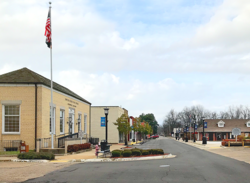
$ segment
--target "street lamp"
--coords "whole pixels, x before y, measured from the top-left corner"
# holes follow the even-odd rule
[[[203,123],[203,135],[202,142],[203,140],[202,144],[207,144],[207,140],[205,136],[204,129],[204,121],[205,123],[204,117],[202,117]]]
[[[72,121],[72,117],[68,117],[68,121],[67,124],[69,124],[69,133],[71,136],[72,132],[72,128],[73,122]]]
[[[107,142],[108,138],[108,118],[107,120],[108,116],[109,108],[105,107],[107,108],[104,108],[104,111],[106,123],[105,127],[106,125],[106,143],[109,143]]]
[[[79,121],[75,124],[78,125],[78,132],[82,131],[81,130],[81,120],[80,115],[78,119],[77,120]]]
[[[186,128],[186,142],[188,142],[187,131],[187,127],[188,127],[187,123],[185,124]]]
[[[194,138],[193,142],[197,142],[195,140],[195,131],[196,119],[195,115],[193,116],[194,124]]]

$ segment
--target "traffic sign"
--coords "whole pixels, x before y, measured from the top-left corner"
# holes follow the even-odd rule
[[[240,128],[233,128],[232,131],[232,135],[238,136],[236,135],[241,135],[241,131]]]

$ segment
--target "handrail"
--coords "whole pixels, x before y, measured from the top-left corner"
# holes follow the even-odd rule
[[[63,147],[65,144],[65,139],[68,138],[72,138],[76,136],[77,139],[78,137],[78,133],[73,133],[75,134],[72,134],[58,138],[58,148]]]
[[[55,136],[55,138],[59,138],[59,136],[65,137],[64,136],[70,133],[63,133],[65,134],[60,134]]]

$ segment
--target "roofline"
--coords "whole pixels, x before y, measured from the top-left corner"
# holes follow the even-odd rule
[[[93,107],[121,107],[119,106],[90,106]]]
[[[40,84],[46,86],[50,88],[50,86],[45,84],[42,82],[0,82],[0,84]],[[74,96],[67,93],[65,93],[61,91],[60,92],[70,96],[79,100],[83,102],[87,103],[91,105],[91,103],[86,100],[85,101],[81,99],[77,98]],[[53,87],[53,90],[59,91],[58,90]]]

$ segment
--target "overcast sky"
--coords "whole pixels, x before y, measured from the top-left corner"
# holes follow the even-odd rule
[[[229,105],[249,105],[250,99],[250,0],[123,0],[53,0],[52,5],[52,32],[54,81],[72,90],[90,102],[94,105],[121,106],[127,109],[130,115],[137,117],[142,113],[154,113],[159,124],[162,124],[166,114],[172,108],[180,110],[185,106],[189,106],[199,104],[212,111],[226,110]],[[35,0],[0,0],[0,74],[26,67],[50,79],[50,53],[45,42],[44,34],[49,5],[47,1]]]

